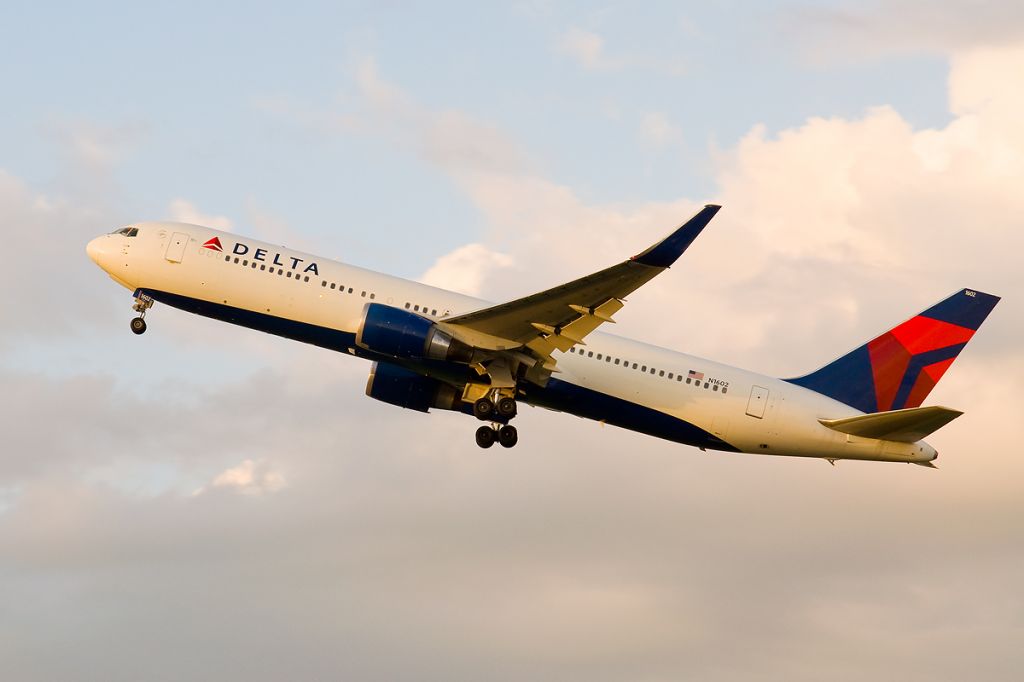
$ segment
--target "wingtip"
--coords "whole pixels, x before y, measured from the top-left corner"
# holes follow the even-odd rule
[[[697,237],[722,207],[716,204],[706,204],[700,211],[667,237],[631,259],[638,263],[655,267],[669,267],[675,262]]]

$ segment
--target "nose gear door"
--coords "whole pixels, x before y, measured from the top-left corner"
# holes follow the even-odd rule
[[[189,238],[188,234],[175,232],[172,236],[166,252],[165,257],[168,261],[175,263],[181,263]]]

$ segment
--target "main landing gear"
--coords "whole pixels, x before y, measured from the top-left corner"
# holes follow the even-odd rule
[[[502,446],[506,448],[512,448],[518,441],[518,436],[517,429],[513,426],[507,424],[499,427],[497,425],[487,426],[480,426],[477,430],[475,435],[477,445],[482,448],[490,448],[496,441]]]
[[[148,295],[140,293],[135,298],[135,302],[132,307],[134,311],[138,312],[139,316],[131,320],[130,325],[131,330],[134,334],[139,335],[143,334],[147,330],[147,325],[144,318],[147,310],[153,306],[154,299]]]
[[[492,421],[491,426],[482,426],[478,428],[475,435],[477,445],[482,448],[489,448],[496,442],[507,449],[515,446],[518,441],[517,428],[506,423],[517,415],[517,404],[514,398],[508,396],[498,397],[497,401],[493,401],[490,397],[485,396],[475,401],[473,407],[473,414],[482,421]]]

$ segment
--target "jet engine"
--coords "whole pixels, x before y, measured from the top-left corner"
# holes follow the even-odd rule
[[[400,367],[386,363],[376,363],[372,365],[366,388],[366,396],[405,408],[428,413],[430,408],[457,410],[461,407],[461,396],[459,391],[450,385],[429,377],[425,377]]]
[[[378,303],[368,303],[365,308],[355,339],[357,344],[365,349],[398,358],[443,360],[466,363],[470,362],[473,352],[472,347],[455,339],[449,334],[439,329],[432,320],[412,312]]]

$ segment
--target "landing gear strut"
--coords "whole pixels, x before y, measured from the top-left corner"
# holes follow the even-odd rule
[[[147,325],[144,319],[147,310],[153,306],[154,299],[146,294],[140,293],[135,298],[135,302],[133,306],[133,310],[139,313],[138,317],[132,319],[130,323],[130,327],[133,333],[137,335],[143,334],[147,330]]]
[[[517,404],[514,398],[510,397],[501,397],[495,402],[485,396],[475,401],[473,407],[473,414],[482,421],[490,421],[496,414],[502,422],[509,420],[515,417],[517,413]]]
[[[494,399],[490,396],[486,395],[473,402],[473,414],[482,421],[488,421],[492,422],[490,426],[480,426],[476,432],[476,443],[482,448],[489,448],[496,442],[507,449],[516,445],[518,441],[517,429],[507,422],[517,415],[517,403],[514,397],[502,396],[495,391]]]

